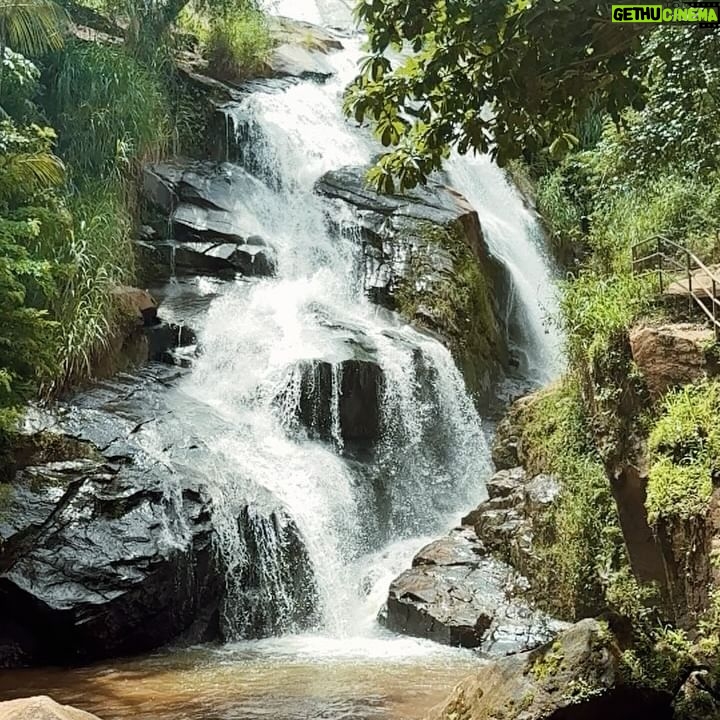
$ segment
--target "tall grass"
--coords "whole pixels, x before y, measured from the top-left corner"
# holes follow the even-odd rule
[[[110,178],[122,179],[133,173],[141,162],[160,157],[167,147],[171,132],[167,98],[161,82],[153,73],[122,49],[93,43],[71,43],[55,58],[48,84],[50,91],[45,103],[48,113],[59,133],[61,153],[73,170],[74,181],[82,183],[84,179]]]
[[[113,287],[131,282],[134,276],[134,259],[131,239],[132,219],[127,207],[125,194],[121,186],[112,183],[97,186],[69,199],[74,221],[74,227],[62,252],[57,259],[71,269],[61,286],[59,294],[50,309],[59,326],[57,354],[61,365],[60,374],[46,390],[56,391],[92,375],[94,364],[110,349],[110,341],[117,332],[121,319],[110,292]]]
[[[251,8],[225,13],[211,23],[206,40],[206,53],[212,70],[218,75],[227,79],[240,79],[250,76],[258,70],[267,59],[272,48],[272,40],[266,18],[261,11]]]

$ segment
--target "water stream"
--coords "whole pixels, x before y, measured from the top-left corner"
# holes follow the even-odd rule
[[[237,212],[248,232],[269,239],[278,251],[278,277],[213,286],[214,298],[198,329],[203,352],[168,402],[179,409],[200,404],[215,421],[202,422],[194,412],[182,412],[144,434],[148,451],[160,455],[184,436],[203,448],[205,462],[193,470],[204,474],[212,494],[219,552],[226,562],[228,595],[222,614],[225,645],[163,652],[146,659],[122,661],[76,671],[15,673],[0,679],[0,695],[20,686],[87,708],[107,720],[132,716],[138,720],[227,720],[245,718],[382,718],[398,720],[418,718],[480,660],[470,653],[387,633],[375,621],[390,583],[425,542],[447,530],[482,498],[491,463],[481,421],[449,352],[434,339],[420,333],[369,302],[363,295],[353,237],[329,233],[313,184],[326,170],[368,162],[378,149],[369,136],[342,118],[340,97],[362,53],[359,39],[347,38],[346,49],[328,57],[337,72],[325,85],[303,82],[274,93],[259,92],[225,110],[230,132],[241,131],[251,152],[242,159],[255,178],[237,202]],[[448,177],[478,209],[490,248],[509,268],[515,290],[511,313],[515,345],[523,353],[522,369],[532,382],[543,382],[559,371],[557,343],[545,329],[545,315],[553,310],[553,279],[536,220],[499,170],[487,159],[453,158]],[[344,362],[360,357],[381,367],[385,379],[379,401],[384,435],[372,457],[359,459],[344,446],[337,410]],[[317,440],[296,424],[305,367],[328,362],[332,371],[332,427],[329,439]],[[278,0],[275,11],[299,19],[347,27],[350,9],[343,0]],[[250,570],[259,589],[250,599],[245,591]],[[299,579],[288,556],[310,568]],[[297,533],[302,539],[304,559],[291,546]],[[272,632],[276,637],[254,640],[242,639]],[[246,173],[228,164],[227,173]]]

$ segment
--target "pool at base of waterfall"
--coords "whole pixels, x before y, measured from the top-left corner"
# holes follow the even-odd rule
[[[444,647],[430,642],[392,636],[378,631],[377,637],[341,638],[303,635],[160,652],[143,658],[123,659],[84,668],[3,671],[0,675],[0,700],[44,694],[58,701],[96,714],[103,720],[253,720],[268,718],[276,720],[421,720],[432,706],[442,701],[459,681],[482,662],[473,652]]]

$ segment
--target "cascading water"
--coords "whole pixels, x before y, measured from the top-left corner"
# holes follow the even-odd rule
[[[531,383],[544,384],[558,376],[562,368],[562,339],[558,329],[550,327],[551,319],[557,316],[557,274],[544,246],[542,231],[537,217],[505,175],[487,156],[453,156],[447,166],[449,183],[464,195],[480,215],[486,240],[493,255],[504,263],[509,273],[512,284],[512,302],[508,304],[507,324],[515,351],[521,355],[521,371]]]
[[[241,104],[225,107],[232,128],[243,133],[244,146],[252,151],[242,159],[265,184],[260,188],[254,183],[237,205],[251,231],[270,239],[278,253],[278,278],[231,286],[212,306],[200,337],[204,351],[184,389],[212,406],[226,418],[228,429],[208,443],[244,481],[245,489],[238,495],[235,481],[218,505],[220,513],[234,518],[247,498],[247,486],[264,488],[297,526],[305,544],[318,588],[319,613],[324,631],[340,635],[357,629],[357,611],[363,600],[357,571],[364,555],[376,553],[384,543],[404,537],[440,531],[482,494],[482,480],[489,470],[488,455],[478,419],[448,351],[431,338],[422,335],[369,303],[363,296],[352,239],[328,234],[321,200],[313,194],[313,184],[323,172],[346,164],[367,162],[374,150],[371,142],[346,124],[340,112],[340,93],[355,69],[356,50],[336,55],[337,79],[323,86],[307,83],[293,86],[280,93],[256,93]],[[344,454],[338,412],[344,364],[359,361],[380,369],[379,411],[383,433],[371,460],[360,463]],[[329,363],[330,442],[321,442],[298,431],[297,421],[306,369]],[[318,401],[320,379],[310,391]],[[366,608],[370,619],[379,607]]]
[[[222,167],[223,181],[237,189],[235,211],[243,236],[260,235],[278,251],[276,277],[221,283],[199,279],[198,288],[213,299],[208,310],[195,317],[202,354],[165,400],[173,411],[141,434],[152,457],[202,476],[211,496],[218,553],[226,569],[226,595],[222,612],[225,647],[194,650],[111,670],[120,681],[145,677],[147,698],[114,709],[116,717],[175,718],[179,701],[187,719],[224,718],[416,718],[478,660],[457,650],[384,632],[375,620],[391,582],[425,543],[444,532],[482,498],[491,463],[478,415],[448,349],[366,300],[354,234],[329,231],[323,201],[313,193],[313,185],[325,171],[368,163],[379,149],[368,135],[346,122],[341,112],[341,93],[356,71],[360,40],[345,38],[345,49],[328,57],[337,73],[325,84],[289,83],[278,92],[258,92],[224,108],[230,133],[240,139]],[[513,339],[525,355],[524,369],[535,383],[558,372],[557,344],[544,328],[544,313],[553,311],[552,270],[543,253],[536,221],[499,170],[486,159],[453,158],[448,179],[477,207],[489,246],[508,268],[515,290]],[[349,27],[351,14],[345,0],[271,0],[274,10],[304,20]],[[363,438],[347,430],[349,387],[363,389]],[[98,711],[113,713],[105,686],[108,675],[100,672]],[[98,678],[76,673],[73,681],[83,697]],[[333,227],[354,227],[353,217],[333,217]],[[183,501],[177,488],[167,488],[169,501]],[[73,694],[57,693],[71,703]]]

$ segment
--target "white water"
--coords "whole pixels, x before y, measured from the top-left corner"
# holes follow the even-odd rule
[[[337,73],[327,84],[300,83],[277,93],[257,93],[225,108],[230,129],[244,130],[248,151],[242,160],[258,179],[244,183],[236,210],[248,233],[266,237],[279,252],[277,278],[231,283],[212,304],[199,335],[204,352],[182,386],[183,393],[210,406],[220,421],[191,427],[211,458],[204,469],[211,482],[221,553],[229,567],[225,625],[226,637],[244,637],[249,631],[242,609],[249,558],[237,524],[238,516],[249,501],[253,517],[279,517],[281,525],[295,524],[303,539],[316,583],[318,619],[311,644],[351,637],[372,654],[381,633],[375,620],[390,583],[428,538],[444,532],[481,499],[491,465],[479,418],[447,349],[368,302],[363,293],[353,238],[328,233],[321,200],[312,192],[315,181],[326,171],[369,161],[379,149],[369,136],[346,121],[341,112],[341,93],[355,73],[361,52],[359,39],[345,39],[346,49],[329,57]],[[551,272],[541,250],[535,221],[502,175],[489,161],[453,160],[450,176],[477,206],[492,250],[508,265],[517,288],[515,316],[523,319],[522,345],[533,380],[543,380],[555,373],[554,345],[543,329],[543,313],[551,306]],[[356,354],[358,346],[382,368],[385,379],[382,408],[384,435],[372,460],[361,465],[343,455],[336,408],[341,380],[338,364]],[[307,437],[294,419],[300,396],[302,363],[319,360],[333,363],[333,442],[321,442]],[[262,552],[265,599],[291,618],[298,598],[283,584],[287,569],[281,534],[272,537],[272,524],[258,524],[254,531]],[[313,21],[344,15],[345,3],[299,2],[276,2],[277,11]],[[244,170],[226,164],[228,179],[245,177]],[[297,623],[287,622],[286,630],[297,629]]]
[[[557,272],[545,249],[543,234],[536,216],[504,173],[486,156],[459,156],[455,154],[447,166],[449,182],[465,196],[479,213],[486,241],[493,255],[502,261],[509,270],[513,283],[513,297],[507,308],[507,320],[515,350],[522,354],[521,367],[524,374],[536,384],[545,384],[559,375],[563,367],[562,340],[558,329],[552,325],[552,318],[557,317]]]

